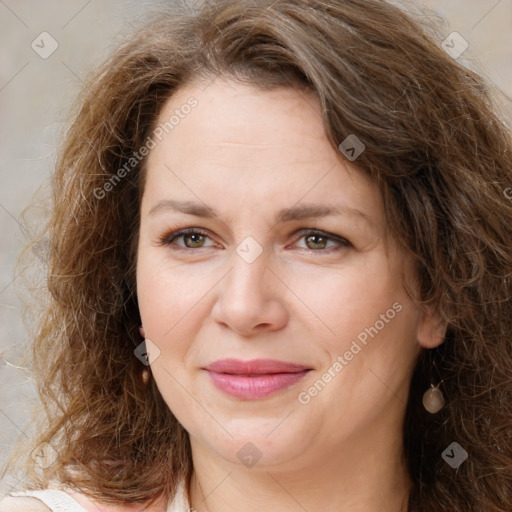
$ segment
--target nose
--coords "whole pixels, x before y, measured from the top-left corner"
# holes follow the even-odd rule
[[[288,320],[288,312],[284,300],[286,287],[267,264],[269,259],[264,251],[256,260],[249,262],[235,253],[233,257],[233,265],[229,273],[219,284],[219,290],[217,300],[213,308],[212,315],[215,321],[219,324],[234,331],[241,336],[249,337],[267,331],[276,331],[284,327]]]

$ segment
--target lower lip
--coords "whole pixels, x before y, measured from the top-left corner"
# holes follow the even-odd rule
[[[267,397],[281,390],[289,387],[301,380],[307,374],[309,370],[305,370],[300,372],[289,373],[267,374],[255,376],[246,376],[242,375],[218,373],[207,371],[208,374],[214,385],[221,391],[228,395],[245,400],[254,400]]]

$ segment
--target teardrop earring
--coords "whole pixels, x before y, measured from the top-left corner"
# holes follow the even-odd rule
[[[148,384],[150,377],[150,373],[147,367],[142,370],[141,377],[142,381],[145,386]],[[145,339],[145,332],[143,327],[142,324],[139,327],[139,332],[141,336]]]
[[[147,385],[149,381],[150,377],[150,373],[149,373],[148,369],[144,368],[141,374],[141,378],[144,385]]]
[[[431,379],[431,383],[430,387],[423,395],[422,402],[425,409],[431,414],[436,414],[445,406],[445,398],[439,386],[443,383],[442,379],[435,387]],[[427,354],[428,358],[427,369],[428,367],[432,373],[434,369],[439,376],[440,374],[434,359],[434,352],[430,350]]]
[[[424,407],[429,413],[434,414],[438,413],[445,405],[445,401],[444,396],[439,387],[441,383],[440,382],[437,386],[431,385],[430,389],[429,389],[423,394],[423,398],[422,402]]]

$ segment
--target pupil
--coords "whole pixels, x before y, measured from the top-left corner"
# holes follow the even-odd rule
[[[192,244],[198,244],[202,241],[200,240],[202,236],[201,234],[191,234],[187,236],[189,237],[188,238],[192,240]],[[199,237],[199,241],[198,239]]]

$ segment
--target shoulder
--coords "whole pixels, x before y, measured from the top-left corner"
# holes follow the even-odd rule
[[[52,512],[53,508],[51,508],[38,498],[26,496],[7,496],[0,501],[0,512]],[[69,510],[98,510],[99,504],[92,501],[84,495],[77,493],[72,493],[76,508],[71,504]],[[137,505],[110,505],[102,504],[101,509],[102,512],[135,512]],[[148,512],[155,509],[151,508]],[[160,512],[162,508],[157,511]]]
[[[51,509],[39,500],[35,498],[29,497],[14,497],[8,496],[0,500],[0,512],[51,512]]]
[[[145,512],[165,512],[165,507],[159,502],[152,506],[145,506],[135,503],[124,503],[112,504],[95,501],[83,494],[67,489],[66,492],[82,507],[87,511],[116,512],[138,512],[142,510]]]
[[[91,499],[84,494],[68,489],[55,487],[33,491],[26,491],[28,495],[22,495],[26,492],[21,490],[20,495],[9,495],[0,501],[0,512],[51,512],[54,510],[64,510],[78,512],[96,511],[107,512],[139,512],[142,505],[134,503],[125,503],[109,504],[95,501]],[[146,512],[165,512],[167,507],[163,500],[159,499],[150,506],[146,505],[143,510]]]

